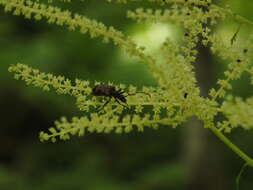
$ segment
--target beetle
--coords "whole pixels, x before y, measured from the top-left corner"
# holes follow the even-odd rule
[[[99,84],[101,85],[96,85],[92,90],[92,95],[97,96],[102,96],[109,97],[109,98],[99,110],[103,109],[110,101],[112,97],[114,98],[116,102],[124,107],[128,108],[127,106],[121,103],[122,102],[126,104],[127,104],[126,96],[122,94],[126,93],[126,92],[121,89],[117,90],[116,91],[116,87],[111,85]],[[138,93],[142,93],[146,94],[150,96],[148,93],[142,92],[136,92]],[[131,94],[127,93],[127,94],[128,96],[133,95],[137,94]]]

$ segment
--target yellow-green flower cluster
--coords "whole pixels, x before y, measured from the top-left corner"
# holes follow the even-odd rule
[[[56,127],[49,128],[49,133],[40,132],[40,137],[41,141],[45,141],[50,140],[55,143],[57,136],[62,140],[68,140],[70,137],[70,135],[74,135],[83,136],[87,132],[92,133],[96,132],[97,133],[109,133],[113,131],[118,134],[123,133],[129,133],[135,128],[140,132],[144,131],[144,127],[150,127],[156,129],[159,123],[167,125],[175,125],[181,121],[176,121],[172,119],[167,118],[156,120],[152,119],[150,114],[146,114],[141,117],[137,115],[126,115],[122,118],[117,115],[116,114],[112,115],[108,113],[101,115],[96,114],[98,113],[93,113],[88,117],[80,117],[82,118],[73,117],[71,121],[69,121],[64,117],[61,118],[60,121],[56,121],[55,124]]]
[[[224,101],[221,107],[220,111],[224,114],[227,119],[227,121],[223,121],[225,122],[219,124],[220,129],[224,130],[226,132],[230,132],[232,128],[241,127],[242,127],[247,130],[252,129],[253,127],[253,97],[249,98],[247,98],[244,102],[242,98],[238,97],[234,98],[231,96],[225,101]]]
[[[53,3],[54,1],[58,1],[66,3],[69,3],[73,0],[48,0],[48,3]]]
[[[13,65],[9,67],[9,72],[13,72],[15,73],[14,78],[18,80],[23,80],[25,81],[27,85],[33,85],[33,86],[42,88],[45,91],[49,91],[51,87],[52,88],[55,89],[58,94],[66,94],[77,97],[81,95],[83,96],[87,96],[91,93],[91,89],[89,86],[89,81],[82,81],[78,79],[75,80],[75,84],[71,84],[73,83],[68,79],[67,79],[63,76],[57,76],[57,77],[51,74],[46,74],[36,69],[34,69],[23,64],[16,64],[18,65]]]
[[[151,57],[144,54],[142,48],[138,47],[131,39],[127,37],[121,32],[117,30],[112,26],[108,27],[105,24],[81,15],[72,13],[68,10],[61,10],[60,8],[30,0],[0,0],[0,5],[3,5],[5,11],[13,11],[13,15],[22,15],[28,19],[34,18],[36,20],[46,19],[48,23],[67,27],[69,30],[73,30],[78,31],[83,34],[89,33],[90,37],[93,38],[98,37],[102,37],[102,42],[107,43],[111,41],[116,45],[125,50],[129,55],[138,57],[147,63],[152,64],[153,61]]]
[[[197,43],[200,39],[198,35],[201,35],[203,39],[202,42],[206,46],[208,42],[208,38],[210,31],[209,27],[204,27],[204,25],[211,25],[216,24],[218,19],[224,19],[225,15],[224,11],[223,11],[216,6],[214,6],[205,2],[203,5],[197,1],[190,3],[187,1],[180,1],[172,5],[170,9],[152,9],[148,8],[148,9],[139,8],[134,11],[128,11],[128,17],[136,20],[139,22],[153,22],[174,23],[183,26],[186,31],[184,37],[185,45],[181,48],[182,52],[186,55],[187,62],[194,62],[196,58],[197,53],[196,48]]]
[[[85,131],[90,132],[106,132],[115,131],[116,133],[129,132],[135,127],[136,127],[138,131],[143,131],[144,127],[148,127],[157,128],[158,124],[167,125],[174,127],[181,123],[193,114],[189,111],[189,107],[194,104],[195,98],[190,95],[186,99],[184,96],[184,92],[178,90],[174,92],[152,87],[144,87],[138,91],[136,87],[131,85],[127,87],[121,84],[117,85],[110,83],[108,85],[114,86],[118,89],[126,91],[127,105],[133,114],[124,115],[125,109],[127,109],[113,100],[98,113],[96,109],[103,105],[106,100],[102,97],[97,97],[92,94],[92,85],[89,81],[84,81],[77,79],[73,82],[61,76],[55,76],[51,74],[46,74],[37,70],[22,64],[9,66],[9,71],[14,73],[15,80],[23,80],[29,85],[33,85],[47,91],[54,89],[59,94],[64,94],[72,96],[76,99],[77,108],[84,113],[84,116],[79,118],[74,117],[71,122],[63,119],[55,123],[56,127],[54,128],[50,128],[49,133],[41,132],[40,137],[42,141],[50,139],[54,142],[56,137],[59,136],[59,138],[65,140],[70,138],[68,136],[78,134],[83,135]],[[100,82],[95,82],[93,86],[100,85]],[[148,111],[144,112],[145,107]],[[127,94],[132,94],[131,96],[127,96]]]
[[[208,6],[211,2],[211,0],[203,1],[199,0],[201,1],[195,0],[107,0],[107,2],[112,2],[125,4],[131,2],[144,2],[157,3],[161,5],[169,4],[173,3],[173,4],[177,3],[178,4],[190,4],[188,5],[192,4],[200,6]]]
[[[230,97],[218,102],[216,98],[225,98],[232,85],[231,81],[240,78],[243,72],[251,73],[251,81],[253,85],[252,48],[253,37],[242,47],[226,45],[211,31],[211,26],[222,20],[228,15],[232,15],[239,22],[251,24],[251,22],[237,15],[233,15],[230,10],[221,8],[209,1],[185,0],[148,0],[147,2],[160,4],[160,9],[146,9],[140,8],[128,12],[128,17],[141,22],[153,22],[176,23],[184,28],[183,44],[178,44],[166,39],[160,48],[159,55],[148,55],[143,47],[139,46],[127,36],[113,27],[109,27],[104,24],[81,15],[46,4],[30,0],[0,0],[0,5],[4,6],[5,11],[12,11],[14,15],[22,15],[26,18],[39,20],[46,19],[48,23],[66,27],[71,30],[78,31],[83,34],[89,34],[91,38],[101,37],[103,42],[112,42],[117,46],[124,49],[129,55],[138,57],[141,62],[147,64],[158,85],[157,87],[143,87],[139,89],[132,85],[128,86],[122,84],[104,83],[102,84],[115,86],[116,90],[123,90],[128,103],[123,106],[116,102],[114,98],[103,108],[109,97],[99,97],[92,94],[92,88],[102,83],[79,80],[72,81],[62,76],[55,76],[51,74],[46,74],[23,64],[11,65],[9,71],[14,73],[14,78],[24,80],[27,84],[41,88],[46,91],[53,89],[58,93],[72,96],[76,101],[76,106],[82,113],[82,117],[74,117],[69,120],[64,117],[55,122],[55,126],[51,127],[48,132],[40,132],[41,141],[50,140],[54,142],[59,138],[63,140],[68,140],[72,134],[81,136],[88,132],[105,133],[113,132],[120,133],[127,133],[135,129],[142,132],[145,127],[156,128],[160,125],[176,127],[191,117],[196,117],[203,122],[205,127],[210,129],[229,146],[234,147],[225,138],[222,133],[230,132],[234,128],[240,126],[246,129],[252,129],[253,97],[244,101],[239,98]],[[198,51],[197,47],[199,43],[210,48],[212,53],[228,61],[227,68],[222,79],[217,79],[218,89],[210,89],[210,98],[200,97],[200,90],[195,76],[194,65]],[[109,2],[127,3],[143,0],[109,0]],[[215,119],[219,113],[227,118],[216,123]],[[241,154],[235,147],[235,152]],[[165,4],[172,4],[169,8]],[[101,106],[103,109],[98,112]]]
[[[224,79],[218,79],[217,84],[218,82],[219,88],[218,90],[212,89],[211,89],[209,94],[213,99],[220,98],[224,98],[226,94],[227,90],[233,89],[232,88],[231,81],[235,80],[240,78],[243,72],[248,72],[252,74],[250,68],[252,68],[251,63],[252,59],[250,54],[248,54],[248,50],[250,50],[252,45],[252,39],[250,38],[248,42],[242,47],[238,48],[239,47],[225,45],[224,42],[215,35],[213,35],[208,37],[208,41],[210,42],[212,52],[214,53],[223,59],[227,61],[229,61],[227,68],[227,69],[224,73]]]

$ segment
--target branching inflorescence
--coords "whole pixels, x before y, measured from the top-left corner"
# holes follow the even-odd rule
[[[39,87],[46,91],[53,89],[59,94],[64,94],[72,96],[76,99],[76,107],[83,112],[83,117],[74,117],[69,120],[64,117],[55,122],[55,127],[50,128],[48,133],[40,132],[41,141],[50,140],[54,142],[59,138],[63,140],[69,139],[71,135],[83,135],[87,132],[108,133],[113,131],[117,133],[130,132],[135,128],[139,131],[143,131],[145,127],[157,128],[160,124],[175,127],[181,124],[189,118],[194,116],[203,121],[205,127],[210,129],[216,135],[249,165],[253,167],[253,161],[223,135],[229,132],[234,128],[239,127],[246,129],[253,129],[253,101],[251,97],[245,101],[240,98],[232,96],[229,92],[232,88],[231,81],[239,79],[244,71],[253,76],[252,57],[252,36],[243,48],[224,44],[215,33],[211,33],[211,26],[231,15],[239,22],[253,25],[250,21],[233,13],[228,9],[221,8],[209,1],[185,0],[150,0],[146,2],[159,4],[161,8],[156,10],[139,8],[134,11],[128,11],[127,16],[139,22],[152,22],[175,23],[186,29],[183,38],[183,45],[176,44],[168,39],[162,44],[160,51],[163,58],[159,59],[156,55],[148,55],[143,47],[138,46],[135,42],[121,32],[112,27],[108,27],[101,23],[84,16],[65,11],[51,5],[55,1],[50,1],[49,4],[43,4],[38,1],[26,0],[0,0],[0,5],[4,7],[4,11],[11,11],[15,15],[22,15],[28,19],[32,18],[37,20],[46,19],[48,23],[59,25],[84,34],[88,33],[91,38],[100,37],[104,43],[111,42],[126,51],[127,55],[138,57],[141,62],[148,65],[150,71],[158,83],[158,87],[144,87],[138,90],[135,86],[109,83],[105,85],[115,86],[116,89],[125,91],[135,95],[126,97],[129,108],[128,112],[115,101],[110,101],[101,112],[96,112],[97,108],[106,102],[105,97],[92,96],[92,87],[103,84],[99,82],[92,83],[77,79],[73,82],[61,76],[55,76],[51,74],[46,74],[22,64],[11,65],[9,71],[15,73],[15,78],[23,80],[29,85]],[[228,61],[227,69],[224,73],[224,78],[217,81],[218,89],[210,89],[208,98],[200,97],[200,90],[197,84],[193,64],[196,60],[198,52],[196,47],[199,43],[210,48],[212,53]],[[111,0],[108,2],[128,3],[142,0]],[[225,116],[224,122],[214,120],[219,113]],[[135,92],[139,91],[152,95],[148,96]]]

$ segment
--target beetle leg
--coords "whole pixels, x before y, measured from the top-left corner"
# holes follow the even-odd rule
[[[123,104],[116,98],[115,97],[116,102],[123,106],[124,107],[129,108],[127,109],[131,109],[129,107]],[[126,102],[126,104],[127,104],[127,103]]]
[[[120,90],[119,88],[118,93],[121,94],[125,93],[126,92],[121,89]]]
[[[100,111],[110,102],[111,98],[110,96],[109,99],[104,103],[102,107],[100,107],[97,111],[99,112]]]

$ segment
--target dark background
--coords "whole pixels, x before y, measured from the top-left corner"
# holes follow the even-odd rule
[[[201,123],[194,119],[176,129],[161,126],[159,130],[146,129],[143,133],[133,132],[129,134],[87,134],[82,137],[74,137],[67,141],[59,141],[54,144],[49,142],[45,143],[39,142],[38,132],[53,126],[54,122],[62,116],[70,117],[83,115],[75,107],[75,101],[70,97],[57,95],[53,92],[44,92],[40,89],[25,85],[23,81],[14,80],[13,75],[7,71],[10,64],[23,63],[43,71],[65,76],[73,80],[77,78],[93,81],[112,81],[117,83],[132,84],[137,86],[150,85],[155,86],[156,84],[146,66],[127,56],[111,44],[102,44],[99,39],[90,39],[88,35],[82,35],[77,32],[71,32],[62,27],[47,24],[44,20],[40,21],[28,20],[4,12],[0,6],[0,100],[1,110],[0,145],[0,190],[136,190],[186,190],[190,189],[201,190],[214,190],[235,189],[235,179],[243,163],[241,159],[233,153],[208,130],[202,129]],[[142,4],[132,3],[128,5],[108,4],[103,1],[76,1],[71,4],[59,4],[59,5],[103,22],[107,25],[112,25],[128,34],[141,43],[154,44],[150,51],[155,51],[155,43],[162,34],[158,32],[167,27],[172,40],[180,40],[183,30],[173,25],[164,26],[158,25],[139,24],[125,18],[126,10]],[[204,95],[210,87],[214,86],[216,78],[221,77],[226,65],[222,60],[214,56],[206,48],[198,47],[204,57],[197,57],[201,62],[196,67],[197,76]],[[252,21],[252,15],[253,5],[252,0],[233,0],[218,2],[223,6],[228,2],[233,11]],[[228,136],[244,150],[252,155],[252,132],[236,129]],[[231,38],[239,25],[230,18],[219,24],[214,29],[226,43],[230,43]],[[233,93],[244,98],[252,95],[248,75],[244,75],[242,79],[235,82]],[[241,182],[241,190],[249,190],[253,188],[253,171],[250,167],[243,175]],[[235,45],[239,46],[245,42],[252,28],[243,25]],[[148,42],[151,35],[154,41]],[[154,6],[147,4],[143,6]]]

